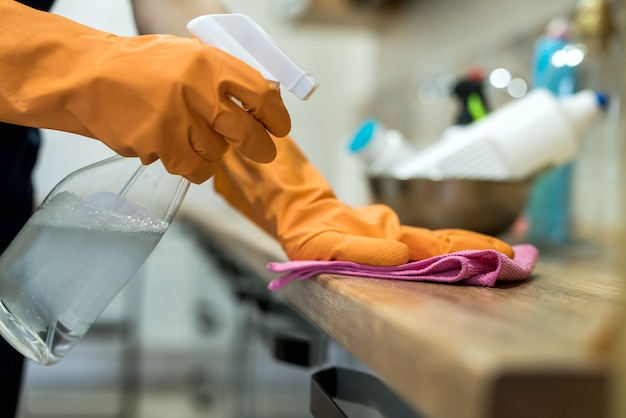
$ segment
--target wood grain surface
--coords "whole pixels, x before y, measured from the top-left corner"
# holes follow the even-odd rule
[[[612,346],[623,295],[621,259],[597,251],[541,254],[533,275],[526,281],[489,288],[324,275],[290,284],[280,291],[289,302],[369,367],[408,403],[430,418],[528,418],[602,418],[607,416],[608,352]],[[267,262],[287,259],[278,244],[236,213],[222,210],[185,210],[178,216],[199,231],[261,280],[268,282],[276,276],[265,268]]]

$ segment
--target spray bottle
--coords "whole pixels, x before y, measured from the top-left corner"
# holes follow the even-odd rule
[[[115,156],[81,169],[69,175],[53,189],[0,258],[0,334],[26,357],[40,364],[48,365],[57,363],[74,347],[113,299],[135,274],[148,257],[170,225],[188,190],[189,182],[181,177],[168,174],[159,161],[144,167],[138,159]],[[301,99],[307,99],[317,88],[316,81],[286,56],[264,30],[244,14],[201,16],[189,22],[188,28],[192,34],[207,44],[220,48],[253,66],[269,80],[283,85]]]

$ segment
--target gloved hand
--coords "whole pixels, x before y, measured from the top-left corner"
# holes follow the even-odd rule
[[[251,162],[232,152],[228,152],[218,163],[214,181],[215,190],[224,197],[227,202],[265,231],[279,241],[290,260],[340,260],[380,266],[396,265],[462,250],[479,249],[495,249],[512,258],[514,252],[509,245],[493,237],[459,229],[432,230],[401,225],[395,212],[385,205],[373,205],[358,209],[350,207],[337,199],[328,183],[306,158],[290,138],[281,138],[277,144],[277,157],[272,163],[263,165]]]
[[[66,131],[98,139],[122,156],[139,156],[145,165],[160,158],[169,172],[182,175],[198,184],[213,175],[215,163],[230,146],[245,156],[262,163],[272,161],[277,153],[268,131],[279,137],[287,135],[290,129],[290,119],[279,92],[253,68],[226,53],[203,44],[199,40],[165,35],[122,37],[92,29],[56,15],[37,11],[10,0],[0,0],[0,120],[21,125]],[[231,95],[241,101],[248,111],[243,110],[231,100]]]

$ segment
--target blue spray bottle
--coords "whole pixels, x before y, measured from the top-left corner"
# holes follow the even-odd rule
[[[528,217],[528,240],[539,245],[562,245],[570,241],[571,217],[571,192],[573,172],[573,163],[568,163],[540,175],[537,179],[532,189],[527,211]],[[577,66],[582,59],[582,55],[577,55],[576,47],[569,42],[569,23],[560,19],[555,19],[547,26],[545,34],[538,39],[535,45],[531,76],[532,88],[546,88],[558,96],[565,96],[573,94],[577,88]]]

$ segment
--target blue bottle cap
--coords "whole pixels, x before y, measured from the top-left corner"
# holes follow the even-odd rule
[[[609,99],[607,93],[599,91],[596,91],[596,97],[598,104],[601,109],[606,109],[608,106]]]
[[[349,144],[349,149],[351,153],[356,153],[363,149],[370,141],[373,137],[376,129],[378,125],[378,121],[374,119],[367,119],[360,127],[357,131],[352,139]]]

